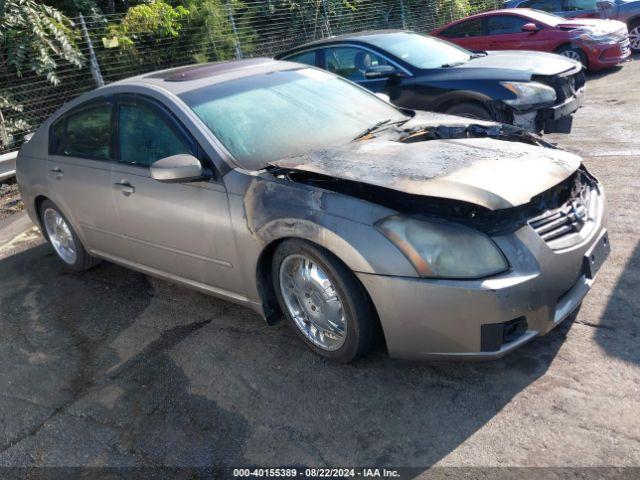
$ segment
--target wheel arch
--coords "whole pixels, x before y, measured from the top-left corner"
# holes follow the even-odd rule
[[[33,202],[35,210],[36,215],[35,216],[36,221],[37,219],[38,224],[37,226],[43,231],[43,227],[41,215],[41,207],[44,201],[48,200],[51,201],[49,198],[44,195],[38,195],[34,198]]]
[[[435,110],[443,112],[452,107],[464,103],[477,103],[486,108],[492,113],[492,109],[490,106],[493,102],[492,98],[486,95],[477,92],[469,91],[456,91],[454,92],[450,92],[443,95],[434,100],[433,106]]]
[[[640,25],[640,15],[635,15],[635,16],[628,18],[625,23],[627,24],[629,30],[634,27]]]

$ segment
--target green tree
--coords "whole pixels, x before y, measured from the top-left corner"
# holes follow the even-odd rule
[[[6,77],[14,74],[20,77],[26,72],[32,72],[47,79],[52,85],[57,85],[60,81],[56,73],[60,60],[79,67],[83,66],[83,57],[76,44],[73,29],[73,23],[57,9],[38,3],[33,0],[0,0],[0,74]],[[29,127],[20,117],[23,108],[8,92],[5,88],[0,88],[0,146],[5,147],[11,143],[15,134]]]
[[[32,0],[6,0],[4,14],[0,20],[0,72],[5,73],[12,69],[20,76],[26,70],[30,70],[39,75],[46,76],[51,83],[55,84],[59,82],[56,71],[60,59],[79,67],[83,65],[83,58],[75,43],[76,38],[73,29],[73,22],[56,9],[46,5],[40,4]]]
[[[160,0],[153,0],[148,3],[137,5],[128,9],[126,14],[119,22],[109,24],[106,29],[104,40],[115,41],[117,48],[103,49],[97,53],[105,77],[112,79],[133,74],[171,66],[176,59],[184,57],[183,50],[186,40],[182,30],[190,15],[189,10],[181,6],[174,7]]]

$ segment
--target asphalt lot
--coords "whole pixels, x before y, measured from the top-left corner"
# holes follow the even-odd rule
[[[612,253],[574,323],[566,323],[504,359],[487,363],[413,363],[390,360],[382,350],[350,366],[331,365],[309,352],[283,323],[269,328],[251,311],[106,263],[84,274],[68,274],[36,233],[29,232],[0,250],[0,466],[262,465],[401,466],[640,466],[640,211],[639,60],[589,79],[586,105],[577,115],[572,135],[547,137],[584,156],[587,167],[601,179],[608,194]]]

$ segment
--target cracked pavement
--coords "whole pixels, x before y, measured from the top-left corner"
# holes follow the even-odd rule
[[[638,110],[640,91],[633,86],[640,73],[640,62],[634,61],[623,68],[589,77],[586,105],[577,115],[572,135],[546,137],[584,156],[587,167],[604,182],[610,209],[610,236],[613,250],[575,322],[564,324],[502,360],[485,363],[414,363],[391,360],[381,350],[350,366],[331,365],[309,352],[283,323],[270,327],[249,310],[106,263],[84,274],[68,274],[36,232],[28,232],[0,251],[0,466],[134,466],[287,465],[502,466],[640,466],[640,355],[638,344],[640,312],[640,176],[637,162],[640,151]]]

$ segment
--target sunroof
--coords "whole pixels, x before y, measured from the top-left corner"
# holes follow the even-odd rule
[[[218,62],[196,65],[192,65],[155,73],[145,76],[145,78],[149,78],[160,79],[171,82],[177,82],[195,80],[208,77],[243,68],[250,68],[259,64],[263,64],[271,59],[259,58],[246,60]]]

